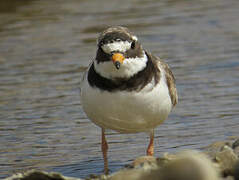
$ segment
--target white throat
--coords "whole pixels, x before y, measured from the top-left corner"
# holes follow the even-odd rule
[[[94,66],[97,73],[98,73],[102,76],[109,79],[120,78],[128,78],[132,77],[132,76],[145,68],[148,60],[146,55],[144,51],[143,53],[143,57],[128,58],[124,60],[120,67],[120,69],[116,69],[116,68],[112,61],[106,61],[98,63],[96,62],[98,61],[94,60]]]

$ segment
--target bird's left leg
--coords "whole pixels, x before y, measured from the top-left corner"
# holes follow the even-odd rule
[[[150,133],[150,140],[147,150],[147,155],[149,156],[153,156],[154,154],[154,131],[153,129]]]
[[[102,139],[101,146],[103,155],[104,163],[104,173],[107,174],[109,173],[108,166],[108,161],[107,156],[108,146],[105,135],[105,131],[102,127]]]

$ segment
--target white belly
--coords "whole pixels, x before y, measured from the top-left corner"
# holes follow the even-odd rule
[[[151,89],[152,84],[147,86],[139,92],[133,91],[132,92],[122,91],[115,92],[101,91],[96,88],[90,87],[87,81],[86,77],[82,85],[81,94],[81,101],[83,108],[90,120],[91,120],[97,125],[101,127],[107,129],[111,129],[123,133],[128,133],[145,132],[149,131],[154,128],[165,120],[170,112],[172,107],[171,101],[166,84],[165,79],[161,77],[160,84]]]

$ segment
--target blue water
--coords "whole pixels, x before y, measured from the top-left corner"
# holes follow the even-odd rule
[[[100,129],[88,120],[82,109],[79,94],[79,84],[84,71],[95,55],[96,47],[96,38],[103,29],[110,25],[125,25],[137,35],[144,48],[158,55],[170,65],[176,77],[179,96],[179,103],[173,111],[167,121],[156,129],[155,148],[156,156],[168,152],[173,152],[189,148],[198,149],[215,141],[224,140],[231,136],[238,136],[239,126],[239,26],[239,4],[237,0],[198,1],[176,0],[124,1],[94,0],[90,1],[68,0],[43,1],[37,0],[7,1],[0,2],[0,147],[0,178],[6,177],[15,172],[21,172],[32,168],[37,169],[60,172],[67,176],[82,177],[102,173],[103,167],[103,161],[100,146]],[[111,172],[116,171],[139,156],[144,155],[149,139],[146,133],[126,135],[109,132],[107,136],[109,144],[109,164]]]

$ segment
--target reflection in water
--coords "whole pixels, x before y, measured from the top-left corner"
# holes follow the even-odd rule
[[[82,1],[74,0],[38,1],[0,1],[0,141],[1,145],[0,154],[0,179],[14,172],[34,168],[58,171],[70,176],[84,177],[92,173],[101,173],[103,169],[103,162],[99,146],[100,138],[100,129],[88,121],[81,108],[79,93],[79,84],[84,71],[95,54],[95,40],[98,33],[108,25],[125,25],[138,35],[141,42],[145,48],[160,56],[170,64],[176,76],[179,95],[179,104],[166,122],[156,130],[156,154],[165,152],[188,148],[199,148],[217,140],[222,140],[229,136],[236,135],[239,129],[238,117],[239,87],[238,79],[239,61],[239,25],[238,12],[239,4],[236,0],[232,0],[228,3],[222,0],[214,1],[188,1],[184,0],[142,1],[137,0],[129,1]],[[118,169],[136,157],[144,154],[148,136],[144,134],[122,135],[116,133],[108,132],[110,150],[109,155],[109,161],[112,172]]]

